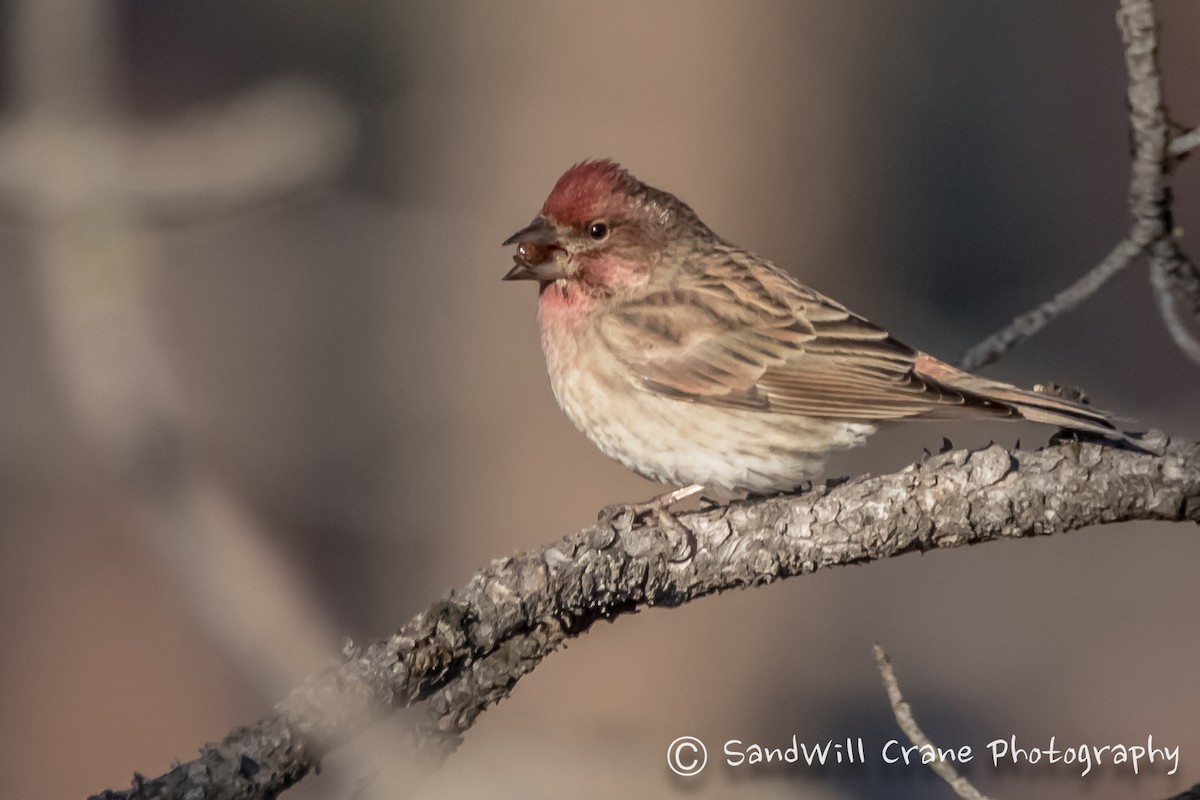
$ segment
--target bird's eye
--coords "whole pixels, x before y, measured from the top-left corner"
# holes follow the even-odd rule
[[[597,221],[590,224],[588,231],[590,238],[595,241],[603,241],[609,235],[609,227],[604,221]]]

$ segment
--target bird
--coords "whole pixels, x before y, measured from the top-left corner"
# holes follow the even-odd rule
[[[830,452],[858,446],[880,427],[902,421],[971,418],[1029,420],[1120,440],[1111,414],[1072,401],[971,374],[904,343],[840,303],[807,286],[779,266],[718,236],[677,196],[644,183],[611,159],[577,162],[559,177],[534,220],[502,243],[517,248],[505,280],[537,282],[539,335],[554,396],[565,415],[598,449],[647,479],[678,487],[654,500],[659,509],[702,491],[727,497],[769,495],[792,491],[820,473]]]

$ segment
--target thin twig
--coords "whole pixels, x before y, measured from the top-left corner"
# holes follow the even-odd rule
[[[1173,238],[1161,240],[1154,246],[1151,273],[1151,282],[1160,311],[1169,332],[1179,348],[1194,361],[1200,364],[1200,341],[1195,330],[1200,323],[1200,271]]]
[[[910,706],[904,698],[893,669],[889,656],[879,644],[874,644],[875,660],[885,687],[894,716],[899,726],[911,743],[918,747],[936,750],[936,747],[916,723]],[[950,763],[941,759],[934,759],[929,764],[932,771],[940,777],[964,800],[991,800],[988,796],[982,793],[956,771]]]
[[[959,366],[964,370],[973,371],[993,362],[1014,346],[1033,336],[1060,315],[1076,307],[1129,265],[1141,252],[1143,247],[1128,238],[1119,243],[1100,263],[1073,284],[1037,307],[1017,317],[1004,328],[992,334],[968,350],[960,359]]]
[[[1177,159],[1189,153],[1200,145],[1200,126],[1185,133],[1174,136],[1171,140],[1168,150],[1169,155]]]

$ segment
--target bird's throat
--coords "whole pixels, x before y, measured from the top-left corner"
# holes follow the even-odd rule
[[[539,290],[538,315],[541,326],[570,328],[575,326],[595,310],[598,300],[594,293],[576,281],[564,280],[541,283]]]

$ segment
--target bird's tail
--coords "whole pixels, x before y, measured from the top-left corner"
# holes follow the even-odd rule
[[[940,383],[974,396],[986,403],[997,403],[1009,409],[1022,418],[1037,422],[1050,424],[1073,430],[1089,432],[1132,443],[1131,438],[1116,427],[1116,416],[1102,410],[1053,395],[1022,389],[1009,384],[972,375],[921,352],[915,365],[917,372]]]
[[[1050,395],[1024,390],[998,382],[989,387],[988,395],[1012,404],[1024,419],[1055,425],[1074,430],[1085,431],[1118,438],[1125,438],[1123,433],[1117,428],[1112,415],[1104,411]]]

